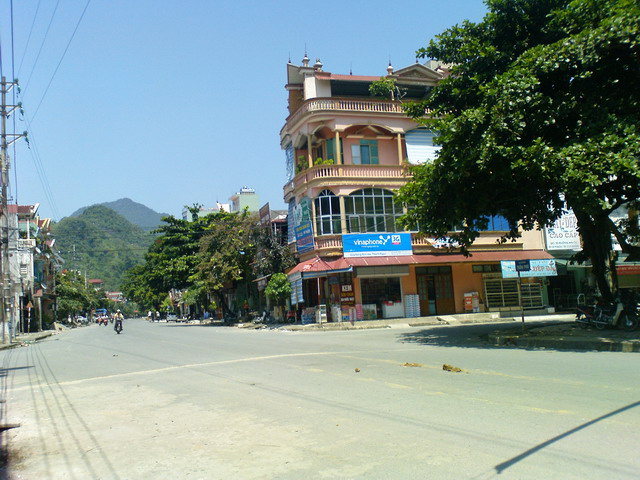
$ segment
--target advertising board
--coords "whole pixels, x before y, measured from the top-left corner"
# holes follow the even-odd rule
[[[521,278],[529,277],[557,276],[557,272],[555,259],[547,259],[545,260],[529,260],[530,269],[528,270],[518,272],[516,268],[516,261],[501,261],[502,277],[505,278],[517,278],[519,273]]]
[[[394,256],[401,256],[412,255],[411,237],[410,233],[377,233],[373,234],[342,234],[343,246],[344,258],[355,257]]]

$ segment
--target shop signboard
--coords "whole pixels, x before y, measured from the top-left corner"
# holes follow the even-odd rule
[[[544,260],[528,260],[529,264],[529,270],[522,270],[518,271],[516,265],[516,261],[501,261],[502,277],[505,278],[532,277],[557,276],[557,272],[555,259],[548,259]],[[524,261],[523,263],[521,268],[524,268]]]
[[[411,233],[376,233],[374,234],[342,234],[343,248],[344,258],[355,257],[402,256],[412,255]]]
[[[295,227],[295,232],[297,252],[300,254],[310,251],[314,249],[314,244],[313,231],[312,227],[311,222],[307,221]]]
[[[581,250],[581,244],[577,226],[577,220],[575,215],[572,210],[568,210],[559,217],[551,227],[545,228],[545,238],[548,251],[567,250],[577,251]]]
[[[638,264],[634,264],[632,265],[617,265],[616,268],[617,275],[640,275],[640,265]]]

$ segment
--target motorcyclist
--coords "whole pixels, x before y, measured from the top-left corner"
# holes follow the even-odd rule
[[[120,310],[118,309],[114,317],[115,322],[114,329],[117,333],[120,333],[123,329],[123,323],[124,317]]]

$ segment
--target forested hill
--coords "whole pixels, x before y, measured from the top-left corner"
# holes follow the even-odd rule
[[[162,223],[160,219],[168,214],[158,213],[144,205],[136,202],[128,198],[123,198],[115,201],[98,204],[109,208],[121,215],[130,222],[138,226],[147,232],[156,229]],[[82,207],[71,215],[73,217],[79,216],[90,207]]]
[[[64,268],[79,270],[89,278],[103,279],[105,290],[119,290],[125,271],[143,261],[144,255],[153,240],[153,235],[134,224],[110,208],[100,205],[95,205],[85,209],[79,216],[67,217],[55,225],[53,231],[57,249],[65,260]]]

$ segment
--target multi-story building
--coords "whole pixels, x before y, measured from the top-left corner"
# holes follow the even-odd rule
[[[254,189],[244,186],[240,190],[233,195],[229,197],[230,205],[230,212],[240,212],[246,208],[250,212],[259,212],[259,196]]]
[[[502,279],[500,260],[542,260],[552,258],[544,251],[541,232],[524,232],[519,242],[500,245],[496,240],[507,228],[503,218],[490,218],[490,231],[483,232],[473,247],[472,256],[466,258],[454,246],[398,227],[398,219],[407,208],[394,200],[394,193],[411,179],[406,165],[431,161],[437,153],[432,132],[420,126],[403,112],[401,102],[423,98],[448,72],[434,64],[414,64],[396,71],[389,65],[385,78],[395,80],[396,89],[390,99],[375,98],[368,89],[380,76],[339,75],[324,71],[319,60],[311,66],[306,54],[301,66],[287,63],[288,117],[280,133],[281,145],[286,154],[288,180],[284,187],[284,198],[289,207],[289,241],[295,248],[300,262],[288,275],[293,286],[292,303],[307,307],[326,305],[329,319],[340,320],[349,315],[361,318],[447,314],[468,310],[517,308],[521,303],[530,307],[546,305],[542,277],[523,279],[521,288],[517,279]],[[476,291],[476,296],[464,295]]]
[[[54,248],[55,240],[51,235],[51,219],[41,219],[38,214],[39,205],[8,205],[9,221],[9,251],[12,306],[11,331],[23,331],[42,330],[43,321],[52,322],[55,317],[54,305],[55,301],[55,273],[63,261]]]

